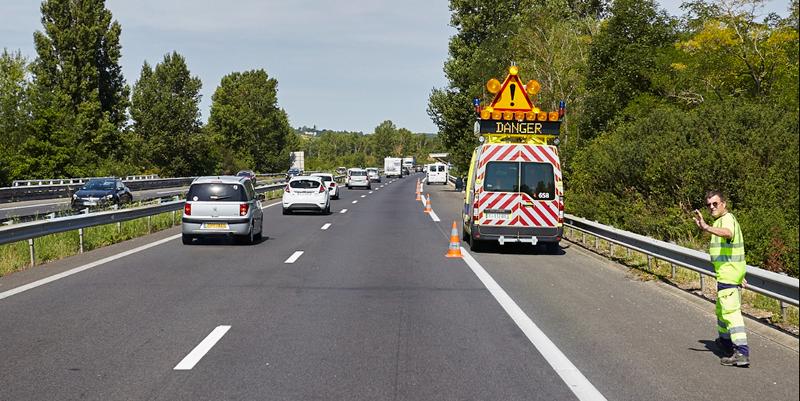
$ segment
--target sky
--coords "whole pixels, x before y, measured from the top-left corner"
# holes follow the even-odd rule
[[[383,121],[390,120],[398,127],[419,133],[434,133],[438,130],[427,114],[427,101],[432,89],[448,85],[443,70],[449,40],[456,32],[450,25],[448,0],[106,0],[106,6],[121,25],[122,67],[127,83],[133,85],[138,79],[145,59],[152,66],[162,61],[165,54],[176,51],[185,57],[191,73],[203,81],[201,108],[203,122],[208,118],[212,96],[222,77],[233,72],[263,69],[278,82],[278,105],[287,112],[291,126],[370,133]],[[33,32],[41,29],[40,0],[0,0],[0,47],[13,51],[19,49],[28,60],[34,60]],[[769,0],[763,11],[788,15],[789,0]],[[680,0],[660,0],[660,5],[673,15],[681,15]]]

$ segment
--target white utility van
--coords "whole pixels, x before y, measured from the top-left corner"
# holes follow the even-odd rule
[[[563,233],[564,204],[562,175],[557,147],[552,145],[518,144],[492,144],[484,144],[475,149],[470,166],[463,213],[463,236],[473,250],[478,249],[488,241],[497,241],[501,245],[512,242],[541,243],[555,253]]]
[[[426,184],[447,184],[447,182],[449,171],[448,165],[441,163],[434,163],[426,166]]]

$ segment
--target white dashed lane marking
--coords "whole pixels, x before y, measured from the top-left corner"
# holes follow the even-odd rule
[[[331,223],[327,223],[321,227],[321,230],[327,230],[331,225]]]
[[[288,264],[292,264],[299,259],[299,257],[305,252],[303,251],[296,251],[283,263]]]
[[[342,209],[340,212],[340,214],[343,214],[347,212],[349,210],[347,209]]]
[[[174,370],[191,370],[202,358],[227,332],[232,327],[228,325],[222,325],[217,327],[202,341],[182,360],[174,367]]]
[[[353,204],[357,204],[358,202],[358,200],[353,200],[352,202]]]

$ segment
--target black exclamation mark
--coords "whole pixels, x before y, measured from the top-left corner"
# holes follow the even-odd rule
[[[513,106],[514,106],[514,100],[516,88],[516,85],[512,83],[510,86],[511,101],[510,105]]]

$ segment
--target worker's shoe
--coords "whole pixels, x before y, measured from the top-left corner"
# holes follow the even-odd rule
[[[726,366],[749,367],[750,364],[748,356],[743,354],[737,350],[732,355],[728,357],[724,357],[720,359],[720,363]]]
[[[732,344],[725,341],[721,338],[716,338],[715,340],[715,344],[720,353],[725,357],[729,357],[733,355],[734,353],[734,348]]]

